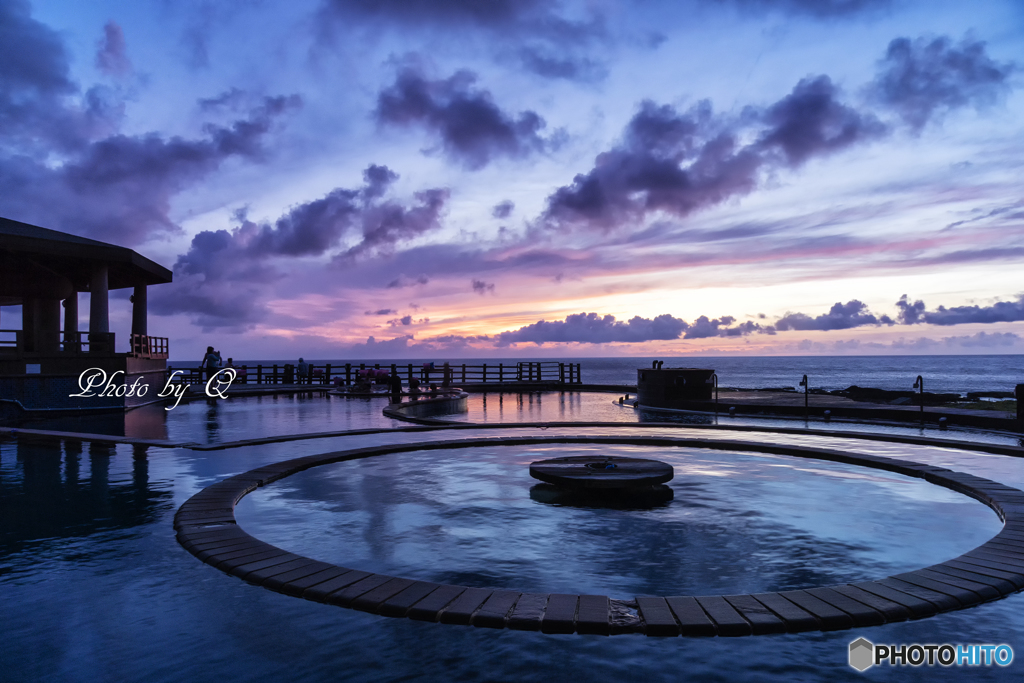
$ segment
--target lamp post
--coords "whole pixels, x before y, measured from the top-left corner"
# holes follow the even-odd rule
[[[804,374],[801,381],[800,380],[799,386],[803,386],[805,389],[805,418],[809,418],[809,398],[808,394],[809,390],[808,376]]]
[[[920,408],[922,423],[924,419],[924,400],[923,396],[924,386],[924,381],[922,376],[918,375],[913,386],[914,389],[919,389],[920,403]]]

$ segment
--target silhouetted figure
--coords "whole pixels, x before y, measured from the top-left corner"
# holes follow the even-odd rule
[[[205,369],[206,379],[208,382],[221,367],[221,357],[219,352],[215,351],[212,346],[208,346],[207,350],[200,368]]]
[[[397,403],[401,402],[402,386],[402,380],[396,371],[390,375],[389,382],[392,403]]]
[[[306,363],[302,357],[300,357],[297,367],[297,384],[305,384],[309,382],[310,365]]]

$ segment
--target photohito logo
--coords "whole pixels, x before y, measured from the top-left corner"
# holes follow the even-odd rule
[[[930,644],[890,645],[876,645],[862,637],[849,643],[849,665],[855,669],[862,672],[875,665],[884,664],[905,666],[938,665],[945,667],[952,666],[1008,666],[1013,660],[1013,649],[1008,645],[977,644],[973,645]]]

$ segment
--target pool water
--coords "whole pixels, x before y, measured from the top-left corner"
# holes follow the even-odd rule
[[[553,444],[540,447],[501,446],[403,453],[309,469],[248,495],[236,509],[237,520],[250,533],[277,546],[312,558],[373,572],[441,583],[513,589],[523,592],[601,594],[628,599],[636,595],[691,595],[759,593],[875,579],[947,560],[984,543],[1002,528],[994,512],[977,501],[921,480],[872,469],[783,456],[697,449]],[[673,465],[672,501],[643,505],[642,498],[623,508],[613,496],[605,506],[592,500],[560,502],[553,489],[529,476],[529,463],[549,457],[574,456],[651,457]]]
[[[876,643],[1005,643],[1024,653],[1022,596],[928,619],[843,632],[714,639],[566,636],[461,627],[385,618],[296,599],[254,587],[199,562],[175,542],[173,513],[189,496],[225,477],[283,459],[385,443],[408,443],[461,437],[608,433],[612,428],[570,426],[352,435],[214,450],[0,441],[0,679],[11,681],[547,681],[571,678],[586,681],[762,681],[909,680],[1017,680],[1021,663],[1002,668],[875,668],[861,675],[846,665],[848,643],[861,635]],[[316,468],[277,482],[242,499],[237,512],[243,528],[268,541],[318,558],[419,578],[535,590],[592,590],[622,597],[640,594],[741,592],[871,578],[945,559],[981,542],[1000,527],[993,513],[970,499],[923,482],[877,471],[758,454],[686,449],[675,451],[621,450],[672,462],[674,499],[665,506],[641,509],[559,506],[530,495],[536,484],[525,472],[529,462],[580,447],[508,447],[406,453]],[[206,443],[279,434],[390,426],[377,403],[334,403],[327,399],[231,400],[219,405],[196,403],[166,421],[169,437]],[[1020,459],[952,449],[821,436],[698,430],[679,425],[637,429],[623,423],[613,433],[749,440],[836,448],[932,463],[1024,488],[1024,463]],[[608,394],[579,394],[579,408],[566,408],[572,419],[596,419],[585,413],[592,399],[617,412]],[[503,418],[511,422],[529,412],[505,396]]]

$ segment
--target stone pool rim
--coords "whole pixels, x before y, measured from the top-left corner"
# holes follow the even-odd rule
[[[747,441],[652,436],[578,435],[483,437],[374,446],[300,457],[260,467],[223,480],[196,493],[180,507],[173,521],[179,543],[200,560],[234,576],[284,594],[388,616],[446,623],[558,633],[600,634],[641,633],[651,636],[734,636],[838,630],[921,618],[1001,599],[1024,588],[1024,491],[973,475],[905,460],[820,448]],[[977,499],[997,513],[1005,527],[988,542],[950,561],[872,581],[750,595],[676,596],[639,596],[629,601],[593,595],[550,594],[444,585],[346,568],[294,554],[252,537],[237,524],[233,509],[239,500],[258,488],[311,467],[403,452],[501,445],[527,446],[553,443],[695,448],[785,455],[870,467],[918,478]]]

